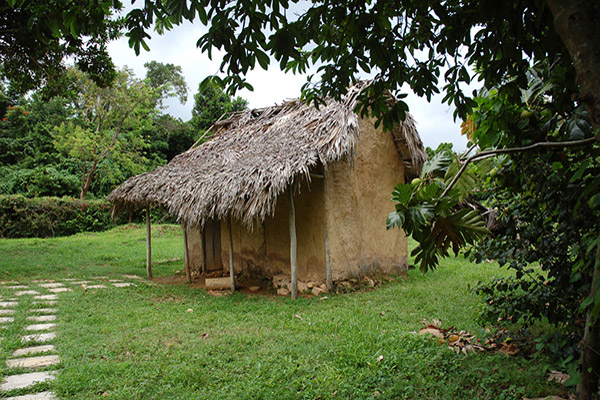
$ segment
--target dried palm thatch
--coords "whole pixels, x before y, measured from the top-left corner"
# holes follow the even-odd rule
[[[319,164],[324,165],[351,156],[359,134],[358,116],[354,111],[356,100],[364,84],[360,84],[350,89],[342,102],[329,100],[317,109],[298,100],[290,101],[278,106],[239,112],[230,118],[215,124],[213,138],[199,146],[177,156],[167,165],[129,179],[111,193],[108,198],[113,204],[113,214],[129,209],[159,205],[165,208],[180,221],[188,225],[202,225],[210,218],[221,219],[230,215],[250,226],[254,222],[273,214],[278,196],[284,192],[294,180],[302,176],[310,180],[309,171]],[[426,156],[411,117],[407,114],[407,120],[393,132],[398,151],[417,174]]]

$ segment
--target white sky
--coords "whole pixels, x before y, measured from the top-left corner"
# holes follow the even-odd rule
[[[186,121],[190,119],[193,106],[193,96],[197,91],[198,85],[207,75],[217,74],[223,53],[213,51],[213,61],[196,46],[196,42],[206,29],[203,25],[186,23],[162,35],[151,32],[152,38],[149,42],[150,52],[142,50],[138,57],[128,45],[127,38],[122,38],[109,44],[108,50],[115,64],[119,67],[129,66],[140,79],[145,76],[144,63],[154,60],[160,62],[181,66],[189,90],[187,103],[183,106],[174,98],[166,101],[167,112]],[[411,113],[417,122],[417,127],[424,144],[435,149],[440,142],[452,142],[456,151],[465,150],[467,140],[460,135],[460,122],[454,123],[452,116],[453,108],[441,103],[442,96],[435,96],[429,104],[425,99],[411,94],[406,99]],[[269,70],[265,71],[258,67],[247,76],[247,81],[255,87],[253,92],[246,90],[240,91],[236,94],[249,101],[249,108],[257,108],[269,106],[300,96],[301,87],[306,80],[306,76],[281,72],[277,62],[272,60]]]

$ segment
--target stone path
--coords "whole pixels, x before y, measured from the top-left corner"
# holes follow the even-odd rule
[[[1,287],[12,290],[12,296],[4,298],[0,296],[0,342],[4,339],[2,335],[21,313],[26,312],[25,320],[26,324],[18,336],[23,347],[13,350],[11,358],[5,361],[9,375],[3,377],[0,383],[0,398],[13,391],[25,391],[41,383],[53,381],[58,373],[56,369],[60,364],[60,358],[55,347],[52,343],[56,337],[55,329],[60,322],[57,315],[57,308],[61,293],[66,293],[81,290],[120,288],[136,286],[133,282],[127,282],[120,279],[109,279],[105,277],[93,277],[94,280],[78,280],[71,278],[54,281],[36,280],[27,285],[17,282],[0,282]],[[57,400],[56,396],[51,390],[6,398],[6,400]],[[16,309],[20,302],[30,296],[33,308],[26,311]],[[123,275],[127,279],[140,279],[139,277],[131,275]],[[101,284],[98,280],[104,280]]]

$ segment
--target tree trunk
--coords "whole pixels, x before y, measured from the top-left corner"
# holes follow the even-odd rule
[[[573,62],[580,91],[579,100],[587,107],[593,128],[597,128],[600,123],[600,39],[600,3],[596,0],[546,0],[553,15],[555,27]],[[600,372],[600,324],[591,317],[591,306],[587,313],[582,352],[580,363],[582,381],[577,387],[578,399],[583,400],[598,399],[598,379]],[[592,285],[591,296],[594,297],[600,284],[600,246],[595,261]]]
[[[546,0],[554,17],[555,28],[561,38],[569,53],[574,65],[580,90],[579,101],[586,105],[595,129],[600,122],[600,3],[596,0]]]
[[[92,177],[97,167],[99,160],[95,160],[89,173],[85,177],[80,194],[80,200],[85,200],[85,198],[91,184]]]
[[[598,387],[600,372],[600,323],[596,322],[591,314],[593,304],[588,307],[584,336],[582,343],[582,354],[580,360],[580,364],[582,380],[577,387],[577,391],[578,399],[585,400],[598,399]],[[590,296],[595,299],[600,283],[600,245],[598,245],[594,267],[594,272],[591,287]]]

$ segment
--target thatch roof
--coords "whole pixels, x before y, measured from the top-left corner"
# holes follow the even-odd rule
[[[242,111],[228,119],[215,124],[214,135],[210,140],[175,157],[165,166],[129,179],[111,193],[108,198],[113,204],[113,214],[125,209],[160,205],[165,208],[180,221],[189,225],[202,225],[210,218],[221,219],[231,215],[249,225],[273,214],[278,196],[284,192],[297,177],[303,176],[310,180],[309,170],[320,164],[325,166],[330,163],[352,155],[355,143],[359,136],[358,117],[354,110],[362,84],[352,88],[341,103],[331,100],[317,109],[298,100],[290,101],[281,105],[260,109]],[[407,171],[418,174],[426,156],[412,118],[408,114],[406,119],[393,133],[397,149],[405,161]]]

